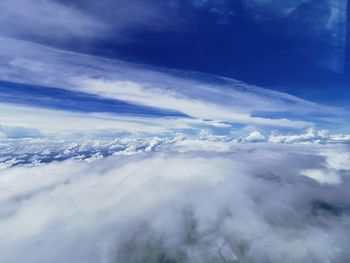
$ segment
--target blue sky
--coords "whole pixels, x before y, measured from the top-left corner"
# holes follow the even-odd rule
[[[172,0],[166,1],[73,1],[6,0],[1,2],[0,53],[0,103],[4,113],[0,120],[1,130],[26,129],[38,129],[39,133],[54,130],[73,131],[84,131],[86,127],[71,124],[75,119],[96,121],[96,130],[163,132],[193,131],[208,128],[213,130],[243,127],[248,130],[257,129],[268,133],[274,130],[301,130],[311,128],[348,132],[348,101],[350,94],[344,66],[346,59],[346,1],[327,0],[313,1],[293,0],[280,2],[255,0],[239,1]],[[48,117],[63,119],[61,125],[52,125],[43,120]]]

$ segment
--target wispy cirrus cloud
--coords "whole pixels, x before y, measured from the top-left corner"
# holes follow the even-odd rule
[[[317,122],[317,118],[328,116],[338,117],[347,113],[343,110],[336,108],[324,106],[286,94],[260,88],[233,80],[191,72],[172,71],[91,56],[49,48],[39,45],[17,40],[2,39],[0,54],[2,60],[0,78],[7,81],[43,86],[44,90],[52,87],[94,95],[102,98],[115,99],[142,106],[147,106],[162,110],[170,110],[183,114],[200,122],[208,120],[214,123],[234,123],[267,127],[293,128],[300,129],[312,126]],[[280,117],[273,117],[276,113]],[[291,114],[294,118],[288,118]]]
[[[107,25],[82,12],[78,9],[65,5],[59,3],[59,2],[47,0],[40,1],[30,0],[17,0],[13,1],[9,0],[5,0],[0,2],[0,7],[2,14],[0,18],[0,34],[3,36],[33,40],[37,40],[41,38],[48,40],[63,41],[73,38],[93,38],[99,35],[107,29]]]
[[[71,134],[80,133],[86,135],[92,135],[99,132],[106,132],[148,133],[158,134],[175,132],[179,130],[193,129],[197,130],[201,126],[208,126],[219,127],[224,124],[216,123],[213,121],[206,121],[188,118],[162,117],[123,115],[109,114],[107,113],[81,112],[47,109],[10,104],[0,103],[0,124],[6,128],[15,128],[35,131],[43,136],[63,136]],[[9,129],[9,135],[11,135],[11,129]]]
[[[110,29],[119,31],[134,25],[154,23],[158,18],[157,12],[162,5],[156,3],[131,6],[119,2],[105,1],[101,4],[91,1],[68,4],[67,2],[19,0],[1,2],[4,14],[2,18],[4,22],[0,29],[1,42],[0,47],[0,80],[35,85],[42,88],[43,92],[51,87],[91,95],[97,100],[101,98],[121,101],[139,107],[150,107],[161,112],[174,112],[180,115],[181,128],[200,129],[207,125],[231,127],[235,125],[247,125],[255,127],[301,129],[331,123],[335,119],[339,121],[348,114],[342,109],[324,106],[283,93],[260,88],[239,81],[192,72],[169,70],[128,63],[118,60],[107,59],[58,49],[34,43],[37,37],[41,37],[53,39],[60,38],[69,40],[89,37],[94,38]],[[41,105],[42,114],[37,113],[30,119],[44,129],[43,121],[39,121],[40,117],[45,119],[49,112],[57,116],[63,116],[67,110],[67,121],[63,127],[78,127],[70,123],[79,113],[72,113],[73,107],[66,108],[63,102],[61,109],[57,103],[58,111],[48,111]],[[120,118],[122,113],[110,112],[110,108],[105,107],[107,114],[103,118],[107,128],[117,127],[113,124],[107,125],[106,120],[113,116]],[[3,117],[3,125],[19,125],[21,121],[15,122]],[[109,28],[111,19],[118,13],[117,19],[120,23],[114,23],[114,29]],[[89,119],[94,111],[93,106],[98,104],[91,104],[91,108],[85,118]],[[23,119],[22,126],[34,127]],[[99,120],[104,110],[103,106],[98,110]],[[159,121],[154,119],[151,126],[160,125]],[[11,98],[11,91],[7,90],[6,99]],[[40,106],[28,102],[31,108]],[[176,121],[172,127],[180,127]],[[22,3],[21,10],[15,7]],[[151,130],[145,125],[145,131]],[[141,127],[137,126],[137,131],[141,131]],[[158,131],[165,131],[161,126]],[[92,12],[96,7],[96,15]],[[19,106],[18,111],[23,112]],[[149,122],[149,117],[144,123]],[[59,130],[64,130],[62,125]],[[165,130],[169,131],[170,125]],[[174,122],[177,118],[171,118]]]
[[[34,0],[5,0],[0,2],[0,8],[2,12],[0,19],[0,36],[7,37],[45,44],[51,46],[62,46],[68,48],[75,45],[86,45],[93,44],[99,41],[104,41],[116,43],[129,41],[129,30],[135,27],[152,27],[153,29],[166,27],[170,27],[173,19],[161,14],[165,11],[164,6],[156,3],[148,3],[138,0],[132,0],[127,3],[119,0],[117,1],[106,0],[102,1],[78,1]]]

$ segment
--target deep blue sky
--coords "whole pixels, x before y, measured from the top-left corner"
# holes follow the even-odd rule
[[[10,4],[4,4],[3,32],[47,45],[84,53],[156,66],[198,71],[230,77],[268,88],[279,90],[309,99],[330,103],[350,97],[344,82],[344,69],[346,42],[346,0],[297,0],[275,1],[245,0],[157,0],[143,1],[139,0],[121,1],[105,0],[101,1],[89,0],[52,0],[51,2],[74,9],[102,23],[107,29],[99,35],[86,37],[61,38],[59,29],[55,37],[47,32],[43,33],[35,26],[27,30],[24,25],[7,21],[11,19],[16,20],[13,12],[6,16],[6,9]],[[70,27],[71,21],[62,14],[61,23],[66,23],[65,27]],[[23,14],[36,13],[23,5]],[[32,24],[33,18],[21,22]],[[83,30],[95,30],[88,25]],[[15,15],[19,15],[25,16],[17,10]],[[40,23],[45,25],[44,15]],[[51,21],[46,22],[50,26]],[[342,93],[341,97],[336,94]]]
[[[343,68],[345,48],[345,13],[341,11],[337,14],[333,13],[336,5],[344,7],[344,1],[315,0],[299,1],[284,1],[279,4],[267,1],[247,1],[242,5],[237,1],[226,0],[202,1],[185,0],[163,1],[147,1],[147,5],[139,8],[152,8],[161,13],[155,20],[148,23],[133,24],[124,33],[126,40],[120,41],[120,30],[113,25],[113,18],[118,23],[118,17],[137,15],[139,1],[133,0],[130,5],[124,4],[124,9],[116,13],[113,1],[103,1],[99,4],[93,4],[89,1],[76,1],[70,4],[105,20],[112,24],[112,31],[100,39],[64,44],[66,48],[101,56],[166,67],[194,70],[231,77],[262,86],[279,90],[310,99],[323,100],[337,100],[339,91],[349,99],[350,93],[344,88]],[[65,3],[72,2],[61,0]]]

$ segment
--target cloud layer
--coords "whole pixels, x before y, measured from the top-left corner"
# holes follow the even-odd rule
[[[256,145],[242,144],[229,149],[221,148],[220,154],[210,149],[197,150],[193,145],[189,147],[171,146],[160,151],[121,157],[110,157],[89,163],[71,160],[41,166],[9,168],[1,171],[0,219],[0,258],[2,262],[21,262],[26,254],[26,262],[150,262],[176,261],[191,262],[299,262],[347,262],[350,258],[346,245],[350,242],[348,229],[350,203],[348,191],[349,183],[349,152],[347,146],[296,146],[261,144]]]

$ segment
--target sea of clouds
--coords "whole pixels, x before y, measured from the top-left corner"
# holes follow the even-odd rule
[[[348,143],[326,140],[320,141],[325,132],[310,131],[292,140],[276,141],[277,135],[265,137],[256,131],[243,138],[233,139],[205,134],[197,138],[186,138],[179,136],[172,138],[117,139],[113,141],[92,141],[80,143],[11,140],[1,142],[2,159],[6,152],[18,153],[15,160],[22,156],[23,162],[8,164],[3,158],[0,173],[0,262],[78,262],[242,262],[350,262],[350,195],[348,190],[350,185],[350,152]],[[32,154],[30,158],[26,158],[26,151]],[[43,155],[49,159],[38,161]],[[62,158],[52,158],[60,153]]]

